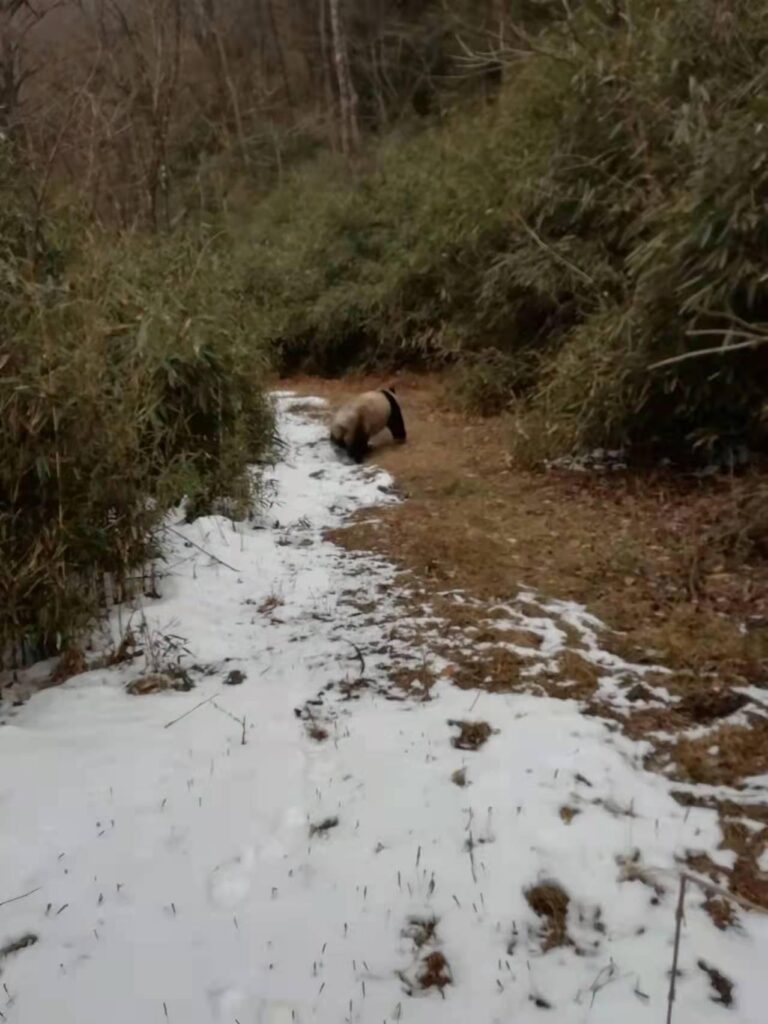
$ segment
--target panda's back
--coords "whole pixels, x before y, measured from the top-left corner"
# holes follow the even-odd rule
[[[381,391],[370,391],[360,395],[359,413],[363,427],[370,438],[382,431],[387,425],[390,414],[390,406],[386,395]]]

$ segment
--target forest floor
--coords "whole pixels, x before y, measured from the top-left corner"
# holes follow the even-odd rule
[[[697,662],[693,629],[675,657],[650,613],[622,614],[619,577],[608,571],[619,525],[636,553],[665,519],[662,510],[642,516],[630,499],[632,483],[518,473],[504,458],[503,421],[469,422],[440,408],[439,382],[412,378],[399,385],[411,437],[406,448],[381,449],[366,467],[354,466],[330,448],[319,392],[335,400],[343,386],[303,380],[277,395],[283,457],[266,478],[266,506],[248,523],[210,516],[166,530],[158,590],[113,614],[105,650],[93,653],[90,670],[0,706],[0,804],[6,826],[0,852],[0,1019],[16,1024],[152,1024],[331,1024],[536,1022],[553,1009],[559,1024],[656,1022],[666,1014],[676,928],[680,929],[675,1021],[758,1023],[764,1019],[768,918],[766,723],[759,654],[707,635],[710,663]],[[723,636],[755,602],[726,579],[720,581]],[[674,492],[666,516],[689,506]],[[636,608],[653,605],[646,580]],[[684,877],[684,919],[675,920]]]

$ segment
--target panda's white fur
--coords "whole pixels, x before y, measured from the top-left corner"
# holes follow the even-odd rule
[[[395,440],[401,443],[406,441],[406,433],[399,404],[394,393],[394,388],[362,393],[344,404],[333,415],[330,431],[331,439],[336,445],[345,449],[352,458],[360,462],[368,451],[369,441],[387,427]]]

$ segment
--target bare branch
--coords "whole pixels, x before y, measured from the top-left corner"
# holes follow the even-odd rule
[[[513,216],[537,244],[541,248],[567,267],[573,272],[585,280],[594,287],[598,287],[597,283],[594,278],[560,253],[544,240],[527,222],[517,211],[513,211]]]
[[[668,997],[668,1002],[666,1024],[672,1024],[673,1007],[675,998],[677,973],[682,922],[684,914],[684,903],[687,878],[686,874],[680,874],[679,893],[675,919],[675,933],[673,951],[673,956]]]
[[[715,334],[722,337],[730,335],[747,337],[749,339],[732,345],[723,345],[691,351],[650,364],[647,368],[649,371],[681,363],[689,360],[712,355],[726,355],[738,351],[757,348],[768,343],[768,336],[758,335],[747,335],[742,332],[705,331],[687,332],[698,335],[705,334]]]

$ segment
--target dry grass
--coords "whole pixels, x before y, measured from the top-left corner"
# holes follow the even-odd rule
[[[529,888],[525,892],[525,898],[532,910],[542,921],[540,938],[542,952],[561,946],[573,945],[567,931],[567,917],[570,898],[563,888],[557,882],[549,882]]]
[[[733,903],[721,896],[712,895],[707,897],[703,904],[703,906],[713,923],[721,932],[737,926],[738,922],[738,914]]]
[[[677,706],[677,711],[696,723],[710,723],[720,718],[724,718],[734,713],[747,705],[750,701],[743,694],[720,688],[710,688],[693,690],[685,695]]]
[[[419,949],[428,944],[436,942],[436,930],[438,921],[436,917],[422,918],[413,916],[408,919],[408,923],[401,933],[403,937],[410,938]]]
[[[476,722],[451,720],[448,724],[459,729],[459,734],[451,739],[452,744],[455,748],[464,750],[475,751],[487,742],[493,731],[488,723],[482,721]]]
[[[641,861],[639,849],[636,849],[630,856],[617,858],[617,862],[620,869],[619,874],[619,880],[631,882],[636,881],[648,887],[654,893],[650,900],[657,905],[666,890],[654,875],[645,867]]]
[[[753,858],[749,857],[739,857],[730,873],[729,882],[729,888],[734,894],[750,903],[768,910],[768,875],[761,870]]]
[[[672,746],[671,755],[680,776],[687,781],[716,785],[738,786],[746,776],[768,772],[768,720],[761,718],[748,725],[724,725],[700,737],[693,738],[683,737]]]
[[[126,687],[126,692],[132,695],[143,696],[171,690],[188,690],[189,686],[182,679],[170,674],[158,672],[144,675],[128,683]]]
[[[490,692],[505,692],[526,687],[525,681],[520,679],[520,670],[525,664],[524,660],[514,652],[501,648],[494,648],[487,651],[473,650],[460,650],[452,652],[452,660],[457,664],[453,676],[453,683],[461,689],[481,689]]]
[[[763,827],[750,827],[743,818],[733,818],[724,814],[721,820],[721,827],[723,834],[721,847],[736,852],[740,857],[749,856],[759,860],[768,843],[768,808],[764,808]]]
[[[719,848],[732,851],[736,856],[732,869],[717,864],[704,852],[689,853],[685,861],[691,869],[721,885],[726,885],[731,893],[744,904],[757,906],[768,910],[768,874],[759,867],[768,845],[768,806],[743,806],[730,801],[721,801],[714,804],[720,815],[720,825],[723,835]],[[708,893],[703,904],[716,926],[721,930],[738,925],[738,914],[735,906],[717,893]],[[744,823],[746,816],[763,827],[751,828]],[[733,818],[734,813],[740,817]]]
[[[70,644],[61,654],[52,673],[50,682],[55,683],[60,683],[87,670],[87,661],[84,653],[78,645]]]
[[[706,853],[702,851],[688,852],[683,860],[685,864],[689,869],[703,878],[707,878],[718,884],[722,884],[727,873],[727,869],[719,865]]]
[[[389,673],[389,679],[397,687],[408,693],[418,693],[422,695],[427,694],[437,681],[434,672],[427,664],[418,665],[401,665],[393,667]]]
[[[506,629],[499,631],[486,627],[480,629],[474,639],[478,642],[502,642],[524,648],[537,649],[541,648],[541,637],[530,631],[522,629]],[[495,616],[500,618],[507,615],[503,610],[492,611],[488,614],[491,618]]]
[[[261,602],[257,609],[259,613],[265,616],[271,615],[271,613],[284,604],[283,598],[276,594],[271,594]]]
[[[590,697],[595,691],[600,673],[597,667],[578,653],[569,648],[557,655],[558,671],[550,674],[550,680],[561,685],[548,688],[553,695],[558,695],[558,690],[566,687],[562,695],[582,699]]]
[[[418,976],[419,987],[423,989],[436,988],[441,991],[448,985],[452,983],[452,976],[449,964],[442,952],[434,951],[426,956],[422,962],[422,969]]]
[[[725,1007],[729,1007],[733,1005],[733,992],[734,986],[731,980],[724,975],[716,968],[708,964],[704,960],[698,959],[697,965],[708,977],[714,994],[711,997],[712,1001]]]

